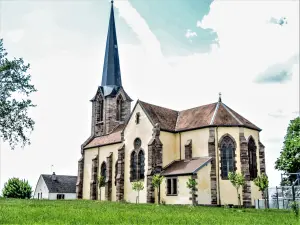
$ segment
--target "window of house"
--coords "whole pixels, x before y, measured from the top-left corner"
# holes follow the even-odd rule
[[[223,179],[228,179],[228,176],[229,172],[234,172],[235,170],[235,165],[234,161],[235,153],[234,154],[235,148],[234,141],[229,136],[225,136],[227,137],[224,137],[221,143],[221,175]]]
[[[251,137],[249,140],[248,145],[248,149],[249,163],[249,167],[250,179],[252,180],[256,178],[257,176],[257,166],[256,149],[257,149],[255,143],[254,139]]]
[[[65,199],[65,195],[63,194],[57,194],[57,199]]]
[[[176,195],[178,194],[177,181],[177,177],[173,178],[167,178],[167,195]]]
[[[138,156],[138,174],[139,172],[138,177],[140,179],[144,179],[144,175],[145,169],[144,170],[145,164],[145,158],[143,150],[140,150]]]
[[[104,178],[105,181],[106,179],[106,164],[104,161],[101,166],[101,176],[105,177]]]
[[[131,179],[132,181],[137,179],[137,160],[136,151],[133,151],[131,154]]]

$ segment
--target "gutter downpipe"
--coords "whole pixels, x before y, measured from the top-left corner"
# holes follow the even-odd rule
[[[216,166],[218,171],[217,174],[218,190],[218,199],[219,205],[221,205],[220,192],[220,176],[219,161],[219,153],[218,138],[218,125],[216,128]]]
[[[181,159],[181,133],[179,131],[179,145],[180,157],[180,161]]]

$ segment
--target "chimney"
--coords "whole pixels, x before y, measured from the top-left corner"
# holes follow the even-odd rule
[[[55,172],[53,172],[52,177],[51,175],[52,181],[56,181],[57,179]]]

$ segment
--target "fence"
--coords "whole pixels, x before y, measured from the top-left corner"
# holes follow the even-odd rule
[[[283,186],[277,187],[277,186],[268,189],[265,194],[266,197],[267,195],[267,200],[261,199],[259,199],[255,200],[255,208],[260,209],[268,208],[287,209],[291,208],[290,207],[290,203],[294,200],[300,204],[300,186],[294,186],[294,190],[291,186]]]

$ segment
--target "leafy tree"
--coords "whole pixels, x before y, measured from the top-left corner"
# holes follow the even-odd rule
[[[105,177],[104,176],[99,176],[98,179],[97,183],[98,181],[98,185],[100,192],[100,202],[101,200],[101,188],[105,186]]]
[[[158,193],[157,191],[158,195],[158,204],[160,204],[160,186],[164,178],[164,177],[159,174],[157,174],[153,176],[152,182],[153,186],[157,189]]]
[[[287,173],[295,173],[299,171],[300,171],[300,117],[298,117],[293,120],[291,120],[289,125],[287,129],[287,132],[285,137],[284,144],[283,148],[280,154],[280,157],[276,160],[275,165],[275,169],[283,171]],[[283,183],[290,183],[296,179],[296,177],[295,176],[291,176]]]
[[[35,85],[30,84],[31,78],[27,71],[30,67],[30,64],[25,64],[22,58],[10,60],[6,58],[7,53],[3,46],[3,40],[0,38],[0,137],[2,137],[4,141],[8,141],[13,150],[17,143],[21,143],[24,146],[31,143],[28,136],[30,131],[34,130],[34,121],[27,115],[30,108],[35,106],[29,98],[30,94],[37,91],[34,86]]]
[[[31,198],[32,191],[32,187],[29,185],[28,181],[22,180],[21,180],[18,178],[11,178],[4,184],[3,193],[3,197],[10,198],[28,199]]]
[[[189,188],[192,194],[192,203],[195,207],[196,203],[196,188],[198,183],[197,182],[194,178],[189,178],[188,182],[186,183],[187,187],[188,188]]]
[[[241,198],[239,192],[240,187],[245,185],[245,179],[244,175],[239,173],[229,172],[228,177],[233,186],[235,187],[237,192],[238,200],[239,207],[241,207]]]
[[[132,187],[135,192],[136,190],[138,194],[137,196],[136,203],[139,203],[139,192],[144,189],[144,185],[142,181],[135,181],[137,182],[133,182]]]
[[[267,208],[267,204],[265,192],[269,186],[269,183],[268,178],[266,174],[261,174],[261,176],[258,176],[258,177],[254,179],[254,184],[260,189],[258,190],[262,192],[262,195],[265,201],[264,200],[265,204],[265,208]]]

